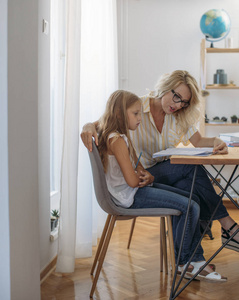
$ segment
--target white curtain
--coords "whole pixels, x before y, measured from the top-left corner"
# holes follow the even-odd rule
[[[60,222],[58,248],[57,272],[74,272],[75,257],[89,257],[92,253],[92,245],[95,245],[104,225],[105,214],[98,206],[94,193],[91,171],[88,154],[79,137],[82,126],[86,123],[98,120],[104,110],[106,101],[111,93],[118,88],[118,68],[116,0],[67,0],[67,37],[65,95],[65,116],[61,179],[61,189]]]

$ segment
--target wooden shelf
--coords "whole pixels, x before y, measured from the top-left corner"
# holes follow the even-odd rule
[[[223,123],[219,124],[221,123],[218,124],[212,123],[205,123],[205,126],[239,126],[239,123],[227,123],[221,124]]]
[[[202,91],[215,90],[221,90],[219,91],[226,90],[224,91],[233,90],[239,90],[239,85],[237,86],[233,84],[223,85],[216,85],[208,83],[207,82],[207,75],[206,68],[207,62],[206,60],[207,54],[214,53],[228,54],[239,53],[239,48],[206,48],[206,40],[202,38],[200,49],[200,68],[201,72],[200,81],[200,86]],[[216,126],[218,129],[218,126],[231,126],[235,127],[239,126],[239,123],[219,123],[221,124],[213,123],[205,123],[205,118],[202,117],[200,121],[199,130],[201,134],[201,135],[205,135],[205,128]],[[200,110],[206,112],[206,101],[210,93],[206,92],[201,94],[204,96],[202,97],[201,106]],[[237,64],[235,63],[234,67],[236,68]],[[238,55],[234,58],[238,59]],[[225,110],[226,108],[226,103],[225,105]],[[231,119],[227,119],[230,120],[231,122]]]
[[[206,85],[206,89],[239,89],[239,86],[220,86]]]
[[[206,48],[205,51],[206,49],[206,53],[239,53],[239,48]]]

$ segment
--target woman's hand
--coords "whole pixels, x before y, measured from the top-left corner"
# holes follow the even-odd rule
[[[92,137],[94,137],[96,145],[98,145],[98,137],[96,129],[95,123],[88,123],[84,125],[81,133],[81,137],[82,141],[87,149],[91,152],[92,150]]]
[[[213,151],[216,155],[216,153],[223,154],[227,154],[228,152],[228,148],[225,142],[224,142],[219,138],[215,138],[214,140],[214,144]]]
[[[139,183],[139,187],[143,187],[148,185],[154,182],[154,176],[152,174],[145,170],[140,170],[139,172],[140,176],[139,177],[140,181]]]

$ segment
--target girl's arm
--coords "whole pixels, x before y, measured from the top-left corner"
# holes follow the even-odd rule
[[[122,137],[118,137],[113,143],[111,138],[110,141],[109,139],[110,145],[109,153],[114,155],[120,167],[126,182],[129,186],[134,188],[139,186],[140,178],[140,174],[136,173],[134,169],[130,160],[129,152],[126,143]]]
[[[212,138],[202,137],[200,133],[198,132],[196,132],[190,139],[190,141],[194,147],[212,147],[214,148],[213,151],[222,154],[227,154],[228,152],[228,148],[225,142],[223,142],[220,138],[214,137]]]
[[[92,137],[94,137],[96,145],[98,146],[98,137],[96,129],[97,129],[99,122],[97,121],[93,123],[88,123],[84,125],[81,133],[81,137],[82,141],[87,149],[91,152],[92,150]]]

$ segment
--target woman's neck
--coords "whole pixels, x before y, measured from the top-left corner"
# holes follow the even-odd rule
[[[150,98],[150,111],[152,115],[157,115],[161,117],[161,118],[165,118],[164,117],[166,114],[163,109],[162,105],[161,100],[160,98]]]
[[[163,126],[164,122],[164,118],[166,114],[165,113],[162,107],[161,100],[160,98],[150,98],[150,111],[153,118],[155,124],[159,132],[161,133],[162,131]]]

